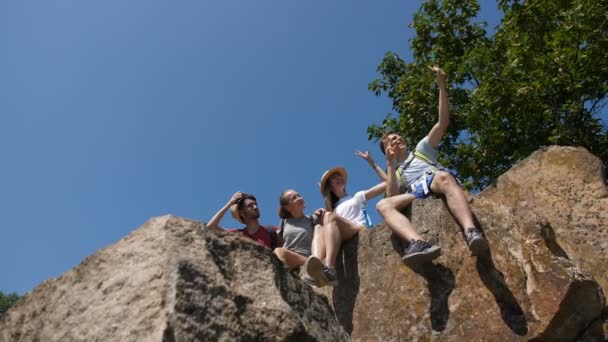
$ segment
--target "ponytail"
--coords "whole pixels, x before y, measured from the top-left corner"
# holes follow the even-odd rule
[[[287,192],[291,190],[292,189],[287,189],[280,194],[279,201],[280,205],[278,209],[278,216],[282,219],[292,218],[292,214],[284,207],[288,202],[284,197]]]

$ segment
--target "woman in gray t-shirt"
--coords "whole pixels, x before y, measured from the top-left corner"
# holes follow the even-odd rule
[[[327,254],[328,247],[338,250],[342,244],[341,234],[338,225],[333,223],[338,217],[332,213],[326,213],[325,209],[318,209],[313,215],[304,215],[305,204],[304,200],[298,192],[292,189],[288,189],[281,194],[280,201],[279,215],[283,220],[278,234],[283,237],[283,247],[275,249],[275,253],[281,261],[291,268],[303,266],[306,273],[301,279],[316,286],[323,286],[327,285],[336,286],[338,282],[335,269],[328,267],[322,263]],[[338,237],[331,246],[327,245],[325,236],[332,235],[333,230]],[[321,225],[322,219],[328,222],[326,226]]]

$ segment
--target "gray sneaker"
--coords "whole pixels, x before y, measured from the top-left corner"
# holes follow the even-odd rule
[[[413,240],[410,244],[406,250],[402,260],[405,264],[411,268],[417,266],[426,262],[429,262],[440,256],[441,252],[441,248],[437,245],[433,245],[423,240]]]
[[[327,280],[327,285],[332,286],[338,286],[339,282],[338,281],[336,270],[328,267],[329,266],[323,265],[323,273],[325,277]]]
[[[489,249],[488,240],[484,237],[483,233],[480,229],[476,228],[470,228],[466,231],[465,236],[468,247],[470,251],[472,256],[478,256],[482,254]]]

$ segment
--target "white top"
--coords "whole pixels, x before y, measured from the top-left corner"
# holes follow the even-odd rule
[[[411,184],[413,183],[426,173],[426,171],[433,168],[433,166],[426,162],[418,158],[413,158],[407,167],[403,171],[403,175],[407,184]],[[428,141],[428,137],[425,137],[417,144],[416,149],[422,152],[428,158],[439,166],[437,161],[437,157],[438,151],[432,147]],[[405,167],[407,160],[409,160],[413,151],[411,151],[407,159],[403,161],[398,164],[397,168]]]
[[[362,226],[366,226],[366,221],[365,216],[363,210],[365,208],[367,201],[364,191],[359,191],[353,196],[348,195],[340,199],[334,211],[338,215],[351,221]]]

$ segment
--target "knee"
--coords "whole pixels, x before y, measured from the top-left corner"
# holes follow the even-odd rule
[[[325,212],[323,216],[323,221],[324,225],[326,225],[331,222],[335,222],[336,220],[336,214],[332,212]]]
[[[286,251],[285,248],[280,247],[273,249],[273,253],[282,260],[285,256],[286,253],[284,252]]]
[[[445,189],[452,187],[457,185],[454,178],[449,172],[443,171],[437,171],[434,177],[434,182],[437,182],[437,184],[440,188]]]
[[[387,199],[381,199],[376,205],[376,209],[380,215],[384,217],[387,211],[391,209],[392,207],[390,203]]]

